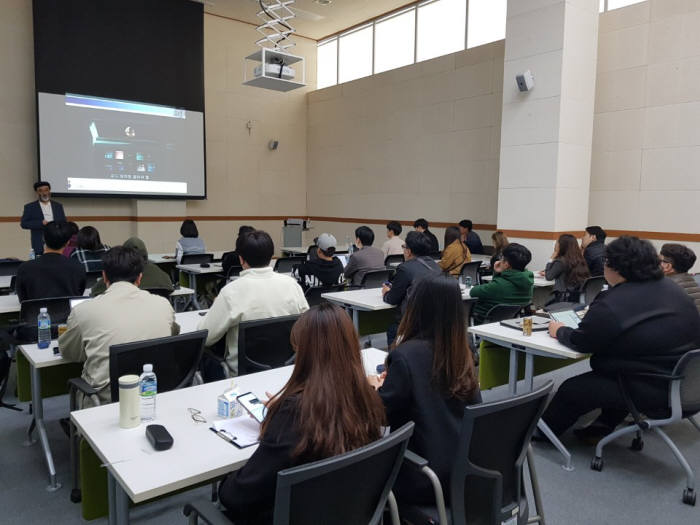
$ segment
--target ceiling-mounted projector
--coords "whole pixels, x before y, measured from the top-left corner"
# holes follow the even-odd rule
[[[270,63],[266,63],[263,70],[263,63],[254,68],[254,76],[257,78],[264,76],[289,80],[294,79],[295,75],[295,70],[283,64]]]

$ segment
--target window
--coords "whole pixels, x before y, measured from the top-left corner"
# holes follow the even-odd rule
[[[341,35],[339,39],[339,63],[338,82],[342,83],[372,74],[372,54],[373,26],[371,24],[362,28],[355,30],[345,35]]]
[[[608,11],[624,7],[644,1],[645,0],[607,0],[607,9]]]
[[[317,56],[317,89],[319,89],[337,84],[337,50],[338,44],[337,37],[331,40],[318,45]]]
[[[417,61],[422,61],[464,49],[465,43],[466,17],[466,0],[437,0],[418,5],[417,52]]]
[[[467,47],[471,48],[506,38],[506,22],[507,0],[469,0],[469,12],[467,18]]]
[[[376,22],[375,26],[374,63],[374,74],[414,63],[415,23],[415,7],[411,9]]]

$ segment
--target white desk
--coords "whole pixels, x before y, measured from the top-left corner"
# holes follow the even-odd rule
[[[303,255],[306,256],[308,252],[308,247],[282,247],[281,252],[288,255],[295,256]],[[336,252],[346,252],[349,250],[349,246],[346,244],[338,244],[336,247]]]
[[[0,276],[0,289],[5,289],[10,288],[12,277],[12,276],[7,275],[4,275]]]
[[[209,267],[203,267],[199,264],[195,264],[177,265],[176,268],[182,272],[186,273],[188,275],[189,283],[189,288],[194,290],[192,297],[192,303],[198,311],[201,308],[197,299],[197,276],[206,274],[223,273],[223,268],[221,263],[210,263]]]
[[[554,281],[550,281],[545,279],[546,278],[540,277],[535,275],[534,280],[534,288],[544,288],[551,287],[555,284]],[[489,275],[490,276],[485,276],[481,277],[481,281],[487,282],[491,281],[494,277]]]
[[[165,253],[149,254],[148,260],[156,264],[174,264],[177,262],[175,256],[173,252],[169,253]],[[212,253],[215,261],[220,261],[223,254],[227,251],[208,251],[205,253]]]
[[[525,389],[528,393],[533,390],[534,366],[534,355],[564,359],[579,359],[587,356],[563,345],[549,335],[548,331],[538,331],[529,336],[524,336],[521,331],[504,326],[497,322],[484,325],[469,327],[469,332],[479,335],[482,339],[507,348],[510,352],[508,388],[511,395],[515,395],[517,391],[518,369],[518,351],[525,354]],[[564,470],[573,470],[571,463],[571,454],[544,422],[540,419],[538,426],[565,458]]]
[[[153,450],[147,440],[144,425],[128,430],[119,428],[119,403],[71,412],[71,418],[108,470],[109,490],[109,524],[125,524],[129,523],[129,500],[137,503],[220,477],[243,466],[257,448],[256,446],[239,449],[215,435],[209,428],[217,416],[217,396],[230,386],[232,380],[228,379],[157,395],[156,424],[164,424],[175,441],[171,449],[159,452]],[[241,392],[252,391],[261,399],[265,399],[265,391],[278,392],[290,377],[293,366],[288,366],[235,378]],[[375,373],[376,365],[384,362],[386,353],[377,349],[371,348],[362,350],[366,373]],[[208,423],[194,423],[187,408],[195,408],[201,411]]]
[[[43,416],[43,400],[41,386],[41,378],[40,369],[68,363],[60,354],[55,355],[52,349],[58,345],[57,340],[52,340],[48,348],[40,350],[36,344],[22,345],[18,347],[18,351],[22,352],[29,364],[31,380],[31,391],[33,410],[33,420],[39,435],[49,474],[50,485],[46,488],[53,492],[62,486],[56,479],[56,473],[50,446],[46,432]],[[176,313],[175,318],[181,328],[180,333],[187,333],[195,331],[201,317],[197,311]],[[36,442],[32,437],[34,425],[30,425],[27,435],[26,445],[30,445]]]

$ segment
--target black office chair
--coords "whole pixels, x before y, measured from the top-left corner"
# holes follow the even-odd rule
[[[143,290],[147,291],[152,294],[169,299],[172,293],[172,290],[167,288],[157,287],[151,287],[147,288],[143,288]]]
[[[26,300],[21,303],[20,308],[19,323],[11,326],[18,344],[25,343],[32,343],[37,341],[38,334],[37,327],[37,319],[41,308],[46,307],[51,320],[51,333],[52,339],[57,338],[58,332],[58,325],[66,322],[71,310],[70,299],[85,299],[84,295],[78,297],[65,297],[47,298]]]
[[[110,346],[109,355],[110,396],[112,402],[119,402],[119,377],[129,374],[141,375],[144,364],[151,363],[157,376],[159,393],[165,392],[191,386],[202,354],[208,331],[203,330],[184,334],[115,345]],[[69,426],[73,485],[70,498],[75,504],[81,500],[79,470],[79,441],[75,426],[71,422]],[[97,390],[93,388],[80,377],[68,380],[69,388],[70,411],[78,410],[77,395],[79,391],[97,407],[100,403]]]
[[[0,261],[0,276],[15,276],[17,272],[18,267],[25,261],[8,259]]]
[[[289,365],[293,363],[295,354],[290,341],[291,329],[300,315],[287,316],[240,322],[238,329],[238,376]]]
[[[483,324],[493,323],[515,318],[519,316],[523,307],[522,305],[515,305],[499,304],[492,307],[485,315]]]
[[[597,276],[586,279],[583,284],[581,294],[586,305],[590,305],[593,301],[602,290],[606,282],[604,276]]]
[[[393,267],[396,263],[400,264],[404,262],[405,262],[405,258],[403,254],[399,254],[397,255],[388,255],[385,259],[384,264],[389,268],[393,268]]]
[[[279,471],[277,477],[273,524],[278,525],[303,524],[376,525],[381,522],[383,512],[388,501],[393,525],[400,525],[391,488],[398,474],[408,442],[413,432],[414,423],[410,422],[383,438],[358,449],[334,457]],[[201,522],[213,525],[227,525],[231,522],[208,501],[188,503],[183,510],[191,525]]]
[[[0,351],[0,408],[6,408],[15,411],[23,411],[14,404],[4,402],[3,398],[6,392],[9,380],[9,377],[12,360],[6,349],[2,348]]]
[[[360,287],[365,289],[376,288],[381,288],[384,283],[390,280],[394,272],[393,270],[385,269],[379,270],[372,270],[367,272],[363,277],[361,282]]]
[[[318,305],[327,301],[320,296],[325,293],[345,291],[346,287],[346,284],[335,284],[333,285],[322,285],[309,287],[305,291],[305,296],[310,307]]]
[[[292,256],[290,257],[282,257],[277,259],[274,267],[274,271],[280,273],[291,273],[294,267],[303,263],[306,261],[306,256]]]
[[[481,266],[481,261],[474,261],[463,264],[460,275],[465,282],[467,277],[471,278],[472,285],[480,285],[480,277],[479,270]]]
[[[212,264],[214,257],[213,253],[205,253],[203,254],[188,254],[182,255],[180,264],[184,265],[191,264]]]
[[[407,450],[406,455],[407,464],[419,469],[430,479],[434,491],[436,507],[420,507],[407,504],[400,507],[403,517],[414,523],[424,523],[428,520],[441,525],[503,524],[522,525],[535,522],[544,523],[544,519],[536,473],[529,448],[533,432],[551,397],[554,382],[550,381],[542,387],[530,393],[493,402],[466,406],[464,412],[455,461],[450,477],[450,507],[446,508],[441,484],[426,460]],[[526,456],[538,514],[530,518],[523,467]]]
[[[15,294],[16,292],[16,275],[12,275],[11,277],[9,290],[11,294]]]
[[[632,450],[641,451],[643,447],[642,432],[653,431],[662,438],[686,473],[687,482],[682,499],[683,503],[694,506],[696,502],[695,477],[693,470],[679,449],[662,428],[686,419],[700,432],[700,426],[693,416],[700,412],[700,348],[688,352],[682,356],[670,374],[639,373],[619,375],[618,380],[622,395],[636,424],[623,427],[609,434],[599,441],[596,447],[595,457],[591,460],[591,469],[602,472],[603,466],[602,452],[605,445],[625,434],[637,433],[631,445]],[[669,408],[658,412],[647,412],[644,419],[628,394],[625,377],[664,379],[668,381],[669,395]]]

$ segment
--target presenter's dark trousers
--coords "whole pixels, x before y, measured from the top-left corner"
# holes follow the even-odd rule
[[[622,394],[616,376],[593,371],[566,380],[559,388],[543,416],[544,421],[556,435],[560,435],[573,425],[580,417],[596,409],[602,409],[602,413],[596,422],[609,427],[611,431],[624,420],[629,411]],[[663,411],[668,408],[668,383],[664,381],[641,379],[626,379],[625,384],[632,400],[640,411]]]

